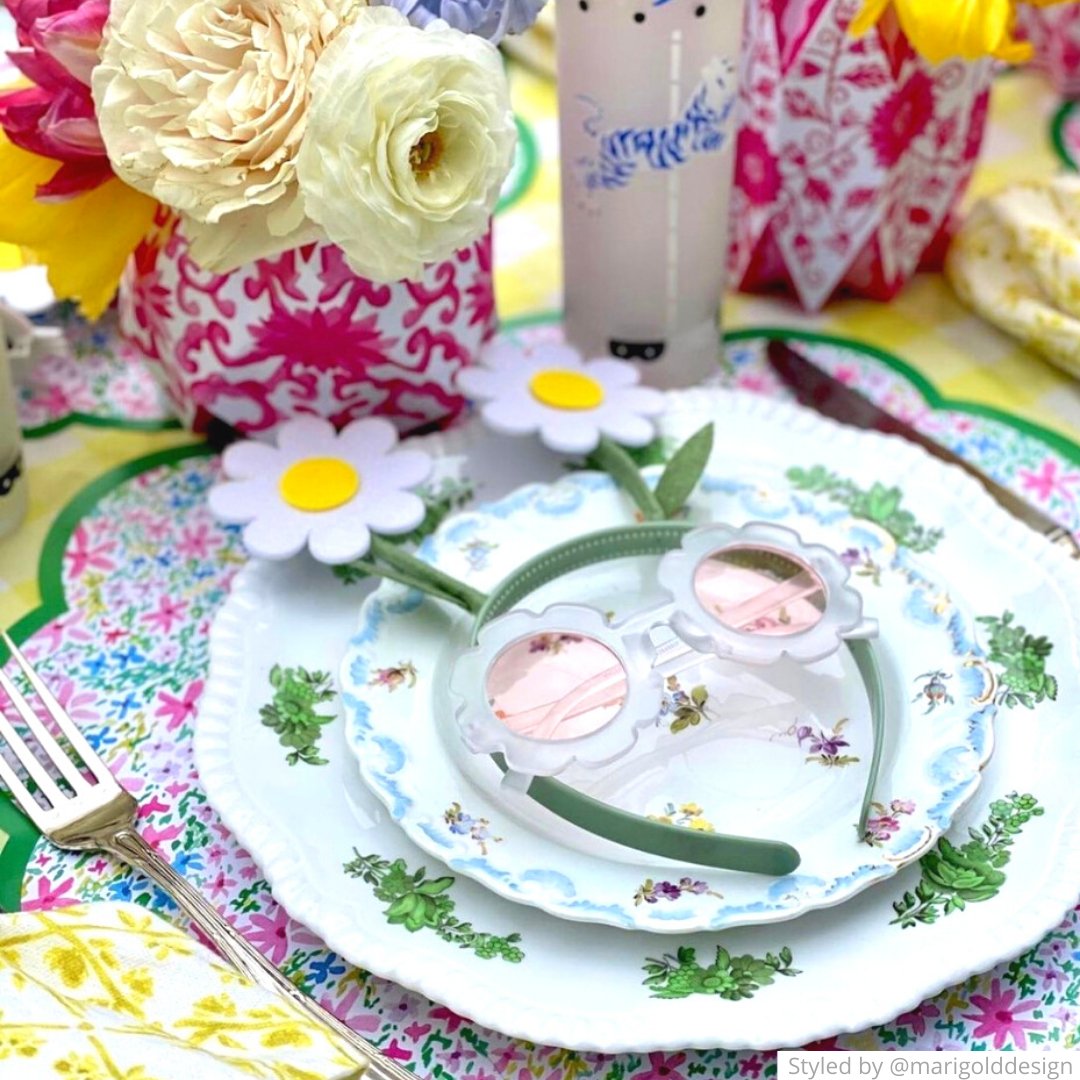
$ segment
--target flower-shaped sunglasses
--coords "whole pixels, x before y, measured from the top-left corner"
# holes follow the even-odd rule
[[[493,754],[508,787],[524,793],[563,819],[616,843],[680,861],[780,876],[794,871],[801,859],[794,847],[779,841],[687,830],[616,809],[553,778],[569,766],[601,767],[629,753],[643,728],[654,723],[661,708],[665,679],[709,658],[763,666],[786,658],[810,665],[847,646],[866,687],[875,744],[862,801],[857,835],[862,836],[880,763],[884,702],[879,664],[869,640],[877,635],[876,623],[863,618],[861,595],[847,583],[849,570],[827,547],[805,544],[794,531],[771,524],[689,526],[668,521],[613,529],[578,538],[544,553],[522,566],[491,593],[475,617],[472,646],[455,661],[449,681],[463,743],[475,754]],[[617,558],[662,554],[658,577],[668,596],[664,602],[614,624],[592,606],[558,603],[537,614],[517,606],[536,589],[570,572]]]

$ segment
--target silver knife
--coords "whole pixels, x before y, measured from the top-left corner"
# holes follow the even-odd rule
[[[960,456],[924,435],[908,424],[880,408],[864,396],[828,374],[783,340],[772,340],[768,347],[768,358],[773,369],[784,384],[793,391],[799,403],[839,422],[860,428],[899,436],[920,446],[937,459],[961,468],[980,483],[1002,508],[1064,550],[1073,558],[1080,559],[1080,547],[1071,532],[1012,492],[988,477]]]

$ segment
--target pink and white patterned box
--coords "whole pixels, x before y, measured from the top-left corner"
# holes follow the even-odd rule
[[[1080,96],[1080,6],[1070,2],[1059,7],[1040,8],[1020,5],[1018,22],[1020,34],[1033,43],[1035,51],[1034,63],[1047,74],[1057,91],[1067,97]]]
[[[781,288],[792,291],[805,308],[816,311],[838,292],[889,300],[919,268],[938,265],[948,240],[951,214],[967,185],[977,159],[986,118],[992,64],[952,62],[933,67],[916,55],[891,16],[859,40],[846,31],[863,0],[750,0],[741,76],[742,124],[738,136],[735,190],[732,202],[731,282],[748,291]]]
[[[186,240],[165,220],[158,238],[144,241],[130,259],[121,284],[119,303],[122,333],[150,358],[184,424],[200,431],[213,416],[246,433],[268,432],[285,419],[304,413],[326,417],[340,426],[360,416],[379,414],[391,418],[403,433],[434,422],[449,422],[466,404],[452,382],[457,371],[471,362],[495,328],[491,235],[445,262],[429,267],[420,281],[378,285],[354,275],[336,246],[316,243],[221,275],[205,272],[188,256]]]

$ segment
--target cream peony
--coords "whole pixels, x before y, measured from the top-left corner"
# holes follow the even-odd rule
[[[391,7],[364,8],[323,53],[312,76],[308,127],[296,162],[306,212],[343,251],[354,272],[381,282],[420,277],[424,264],[444,260],[484,234],[513,159],[516,135],[507,82],[498,52],[490,43],[437,22],[420,31]]]
[[[195,259],[211,270],[225,271],[262,255],[274,254],[320,236],[305,216],[296,176],[296,159],[308,121],[311,76],[322,53],[367,0],[112,0],[101,61],[93,73],[92,86],[100,128],[115,172],[131,186],[182,212]]]

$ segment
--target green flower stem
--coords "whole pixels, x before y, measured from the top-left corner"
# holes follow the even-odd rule
[[[486,595],[424,562],[382,537],[372,534],[370,554],[387,568],[375,567],[373,572],[419,589],[430,595],[435,595],[454,603],[475,615],[486,601]]]
[[[645,482],[637,465],[625,450],[606,436],[601,436],[600,442],[591,457],[602,470],[610,474],[636,504],[647,521],[665,521],[667,516],[653,491]]]

